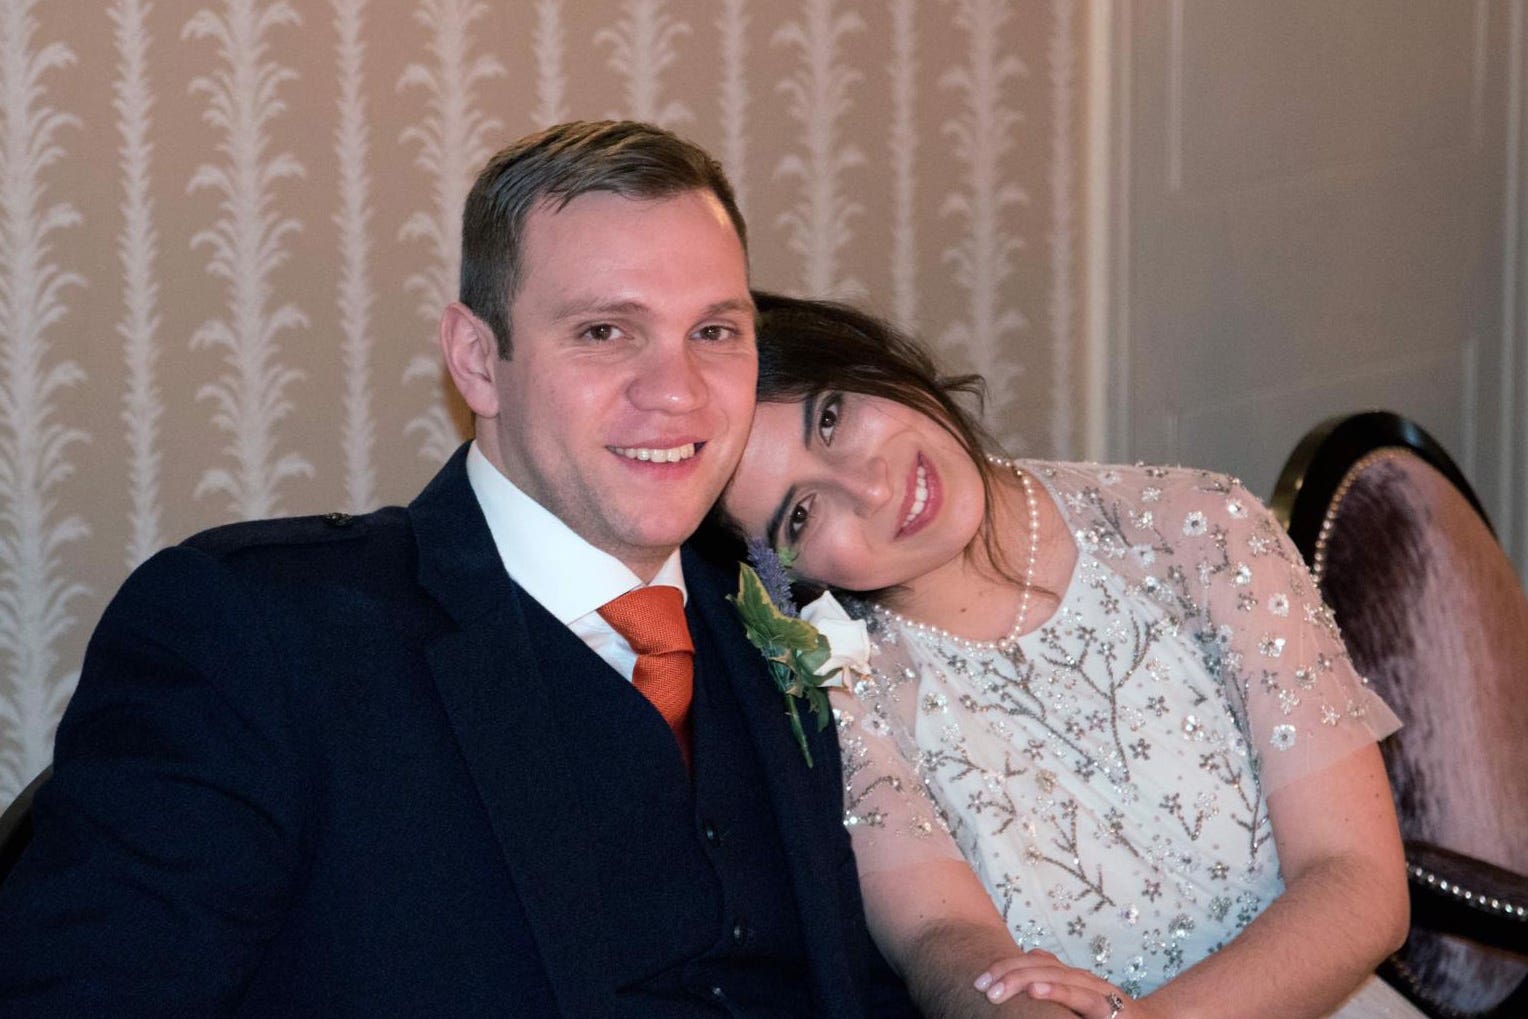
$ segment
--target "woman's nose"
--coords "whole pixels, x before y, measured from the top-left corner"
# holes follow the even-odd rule
[[[887,462],[879,457],[871,457],[842,465],[842,481],[852,500],[859,515],[868,516],[885,504],[891,496],[891,487]]]

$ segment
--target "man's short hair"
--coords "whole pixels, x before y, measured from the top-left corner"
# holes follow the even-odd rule
[[[524,272],[522,261],[525,224],[531,212],[541,206],[556,212],[582,194],[604,191],[635,199],[660,199],[695,190],[713,193],[727,213],[746,252],[746,227],[731,187],[720,164],[700,147],[654,125],[628,121],[563,123],[517,141],[492,157],[475,181],[464,205],[459,299],[494,331],[499,356],[507,360],[513,352],[508,310]]]

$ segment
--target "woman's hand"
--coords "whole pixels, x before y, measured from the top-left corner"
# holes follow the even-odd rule
[[[1066,965],[1050,952],[1032,950],[1019,956],[1003,959],[989,967],[975,982],[975,987],[996,1005],[1019,994],[1065,1006],[1082,1019],[1156,1019],[1156,1013],[1125,995],[1118,988],[1087,970]]]

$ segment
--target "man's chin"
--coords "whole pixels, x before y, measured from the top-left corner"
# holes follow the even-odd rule
[[[644,519],[630,520],[620,531],[620,542],[631,548],[653,553],[662,552],[666,554],[681,545],[690,538],[699,527],[705,516],[705,512],[687,511],[676,511],[671,513],[651,515],[644,514]]]
[[[661,487],[634,486],[622,494],[619,507],[607,503],[604,514],[609,527],[607,534],[621,544],[650,554],[657,550],[671,551],[686,542],[701,525],[723,486],[718,484],[700,492],[698,487],[686,489],[682,498],[676,499],[672,489],[666,491]],[[713,487],[717,489],[716,495],[708,491]]]
[[[656,550],[670,551],[683,545],[695,532],[699,528],[700,520],[696,520],[695,525],[682,530],[671,526],[643,534],[640,540],[641,547]]]

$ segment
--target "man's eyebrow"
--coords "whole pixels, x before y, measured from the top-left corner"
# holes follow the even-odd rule
[[[553,307],[553,319],[557,321],[582,317],[614,316],[643,314],[651,310],[645,302],[633,299],[609,299],[573,296]],[[712,303],[702,310],[701,317],[740,313],[750,316],[755,315],[755,305],[750,298],[738,297]]]
[[[766,526],[766,535],[772,549],[779,546],[779,531],[789,507],[794,503],[797,486],[791,484]],[[803,447],[809,447],[816,415],[815,410],[819,397],[813,396],[802,401],[802,437]]]
[[[588,316],[629,315],[644,312],[648,308],[643,302],[635,300],[615,300],[574,296],[555,306],[552,315],[554,321]]]
[[[753,301],[748,298],[739,297],[713,303],[706,308],[703,317],[732,313],[742,313],[751,316],[756,315],[756,307]]]

